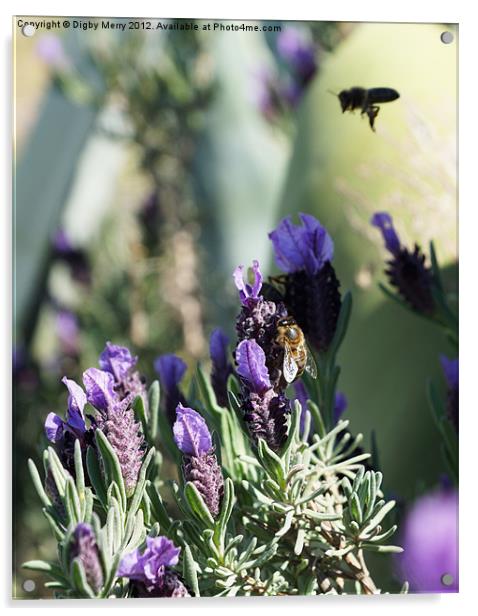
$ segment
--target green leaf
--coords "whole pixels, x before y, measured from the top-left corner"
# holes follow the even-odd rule
[[[76,487],[80,501],[83,501],[84,497],[85,489],[85,482],[83,466],[82,454],[80,441],[76,438],[74,448],[74,462],[76,481]]]
[[[147,472],[152,459],[155,453],[154,446],[148,452],[143,462],[139,472],[135,489],[132,499],[129,506],[128,515],[128,519],[135,516],[137,511],[140,506],[143,496],[145,488]]]
[[[147,412],[144,405],[144,401],[142,395],[137,395],[134,400],[132,404],[132,408],[135,414],[136,419],[141,423],[142,429],[146,439],[148,443],[151,443],[151,437],[149,429],[149,425],[148,421]]]
[[[61,569],[57,564],[41,560],[32,560],[26,562],[21,565],[22,568],[29,570],[42,572],[47,574],[52,577],[63,585],[67,587],[69,586],[69,582],[65,575]]]
[[[158,380],[154,380],[149,389],[148,395],[149,405],[149,429],[150,437],[153,444],[156,439],[158,431],[158,420],[160,400],[160,385]]]
[[[71,577],[72,583],[74,587],[81,596],[85,596],[89,598],[95,598],[95,594],[90,586],[87,581],[85,572],[82,564],[79,558],[74,558],[72,562],[71,569]]]
[[[126,511],[127,499],[124,482],[121,470],[121,466],[116,453],[106,437],[100,429],[96,429],[95,434],[96,442],[104,465],[107,483],[109,484],[115,482],[120,492],[121,496],[120,504],[123,511]]]
[[[183,572],[184,578],[187,584],[191,589],[195,597],[200,597],[199,585],[198,580],[197,574],[198,566],[194,560],[190,547],[186,544],[184,548],[183,557]]]
[[[160,494],[155,485],[149,482],[146,488],[151,501],[152,510],[153,518],[157,521],[164,532],[168,533],[171,525],[171,520],[167,511],[163,503],[162,498]]]
[[[232,512],[234,501],[234,484],[230,478],[226,478],[224,485],[224,490],[220,513],[215,523],[215,535],[214,533],[216,544],[221,545],[221,551],[224,551],[224,542],[228,523]]]
[[[28,459],[28,466],[33,483],[39,497],[45,507],[51,507],[52,503],[45,491],[43,484],[36,466],[32,459]]]
[[[70,524],[75,525],[82,521],[81,514],[81,506],[79,497],[76,488],[75,484],[72,478],[69,478],[66,483],[66,487],[64,501],[66,509],[67,510]]]
[[[184,496],[194,516],[199,521],[207,528],[214,528],[214,521],[209,510],[193,482],[187,482],[184,488]]]
[[[283,488],[285,489],[285,471],[282,460],[276,453],[272,451],[264,440],[260,438],[257,445],[257,452],[258,458],[265,470],[267,474]]]
[[[380,523],[388,513],[392,510],[395,505],[395,501],[391,500],[382,506],[379,510],[367,523],[362,532],[368,533]]]
[[[88,474],[95,493],[102,505],[104,509],[108,509],[107,496],[103,475],[101,471],[99,462],[94,448],[90,446],[87,450],[86,461]]]

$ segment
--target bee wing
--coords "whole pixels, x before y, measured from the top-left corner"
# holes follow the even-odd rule
[[[287,383],[292,383],[295,379],[297,375],[299,368],[297,364],[292,355],[290,347],[286,342],[284,348],[283,373],[283,375]]]
[[[305,371],[314,379],[316,379],[318,373],[316,363],[313,355],[311,351],[307,347],[307,358],[305,367]]]

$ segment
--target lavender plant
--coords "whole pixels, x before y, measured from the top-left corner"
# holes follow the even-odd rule
[[[458,309],[456,297],[446,290],[433,242],[429,245],[429,264],[426,256],[418,244],[411,250],[403,245],[393,225],[392,217],[386,212],[376,212],[370,222],[381,231],[387,251],[392,255],[387,262],[386,274],[392,290],[381,284],[381,288],[387,296],[404,308],[434,324],[442,330],[454,354],[458,355]],[[441,394],[439,385],[430,380],[428,384],[428,394],[429,404],[437,427],[441,436],[443,453],[449,475],[458,484],[458,440],[459,362],[458,357],[450,359],[443,355],[440,359],[446,384],[446,395]]]
[[[148,389],[136,369],[136,360],[127,348],[108,343],[99,359],[99,368],[91,367],[83,373],[83,386],[64,378],[69,393],[65,419],[51,412],[44,427],[51,444],[44,452],[42,474],[32,460],[28,461],[32,477],[58,547],[58,560],[25,562],[25,568],[44,572],[52,579],[45,584],[59,597],[166,597],[260,595],[375,594],[381,592],[367,566],[367,554],[398,552],[402,549],[387,542],[397,528],[384,522],[395,503],[384,498],[381,473],[365,466],[370,455],[360,450],[361,434],[353,438],[341,416],[346,402],[336,391],[340,345],[345,335],[351,306],[349,296],[340,297],[338,281],[332,266],[333,242],[324,228],[313,217],[302,215],[303,227],[296,227],[286,218],[271,235],[278,263],[286,273],[275,289],[275,299],[268,299],[259,263],[254,261],[249,281],[240,265],[232,276],[239,293],[240,306],[236,322],[237,342],[231,355],[226,335],[216,330],[211,336],[211,374],[199,365],[186,396],[180,386],[187,366],[177,356],[161,356],[155,364],[161,380],[153,382]],[[293,388],[284,377],[284,348],[277,339],[278,322],[293,312],[315,351],[319,383],[299,372]],[[158,446],[177,464],[177,473],[171,474],[171,464],[163,464]],[[299,293],[309,299],[305,310],[297,300]]]

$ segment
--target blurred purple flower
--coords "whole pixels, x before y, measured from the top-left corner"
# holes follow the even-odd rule
[[[306,85],[312,78],[317,70],[317,66],[315,58],[316,51],[313,43],[309,40],[304,32],[292,26],[289,26],[284,28],[277,38],[277,47],[280,57],[287,62],[300,80],[302,85]]]
[[[115,404],[119,399],[114,389],[114,376],[110,373],[93,367],[86,370],[83,374],[83,381],[86,391],[88,402],[101,411],[107,411],[109,407]]]
[[[238,289],[241,302],[243,305],[252,306],[260,297],[260,292],[262,287],[263,277],[259,268],[259,264],[257,260],[253,260],[252,270],[254,278],[254,282],[252,285],[244,281],[244,266],[241,265],[236,268],[233,273],[233,278],[237,289]]]
[[[394,228],[392,218],[387,212],[378,212],[373,215],[370,223],[380,229],[385,243],[386,249],[395,256],[400,252],[401,247],[399,238]]]
[[[189,596],[188,592],[175,572],[169,569],[178,564],[180,551],[171,540],[163,536],[146,538],[146,547],[142,553],[137,549],[123,557],[119,565],[117,576],[130,578],[136,586],[140,596],[154,596],[158,597],[177,596]]]
[[[454,359],[450,359],[443,355],[440,355],[440,360],[445,377],[449,388],[453,388],[458,387],[459,383],[459,363],[458,358]]]
[[[178,448],[184,455],[193,456],[197,456],[209,452],[212,448],[212,438],[204,418],[196,411],[190,408],[178,404],[176,411],[177,418],[173,426],[173,433],[175,442]]]
[[[61,38],[59,36],[52,34],[45,34],[39,38],[36,47],[36,52],[39,58],[49,66],[57,70],[63,70],[69,67],[70,61],[65,52]]]
[[[433,277],[432,270],[425,265],[425,256],[417,244],[415,244],[413,252],[402,246],[393,226],[392,216],[385,212],[378,212],[372,217],[371,224],[379,228],[384,239],[387,250],[391,253],[393,258],[387,261],[387,268],[385,272],[391,285],[395,287],[403,298],[413,310],[426,315],[432,314],[435,309],[435,302],[432,291]]]
[[[443,355],[440,355],[440,360],[447,384],[447,405],[446,403],[448,417],[453,424],[457,432],[459,428],[459,362],[458,358],[454,359],[450,359]]]
[[[316,274],[323,266],[325,262],[332,260],[334,248],[332,239],[320,222],[311,215],[300,213],[299,216],[303,226],[295,226],[292,222],[290,216],[281,220],[276,229],[269,234],[274,250],[277,266],[287,273],[293,273],[304,269],[310,275]]]
[[[244,340],[238,344],[235,354],[237,365],[237,373],[246,384],[250,390],[256,393],[263,393],[272,387],[268,371],[266,365],[266,359],[264,351],[254,339]]]
[[[348,402],[347,398],[343,392],[336,392],[335,396],[334,417],[334,423],[337,424],[340,419],[342,415],[348,407]]]
[[[96,594],[102,586],[104,578],[98,549],[95,534],[91,526],[85,523],[79,523],[75,528],[72,535],[71,552],[70,554],[72,559],[79,559],[83,566],[85,572],[86,580]]]
[[[77,315],[69,310],[61,309],[57,311],[55,318],[57,334],[61,347],[63,353],[68,355],[75,356],[79,350],[79,339],[80,335]]]
[[[165,354],[158,357],[154,362],[154,367],[159,376],[161,388],[162,407],[165,411],[171,427],[176,419],[176,408],[179,403],[186,405],[186,400],[179,387],[179,385],[187,369],[186,363],[180,358],[173,354]]]
[[[211,383],[214,390],[217,402],[221,406],[228,407],[227,382],[229,377],[233,372],[233,368],[229,358],[228,347],[229,343],[229,339],[220,328],[216,328],[212,333],[210,339],[210,354],[212,362],[211,375]]]
[[[450,490],[438,490],[421,497],[414,503],[407,515],[403,526],[401,543],[405,551],[397,557],[396,561],[399,573],[403,579],[409,582],[411,590],[415,592],[458,592],[459,581],[458,568],[458,495],[456,491]],[[448,573],[452,578],[452,585],[445,585],[442,580]]]
[[[70,252],[74,249],[68,236],[66,232],[63,228],[58,228],[53,237],[52,244],[54,249],[57,254],[65,254]]]

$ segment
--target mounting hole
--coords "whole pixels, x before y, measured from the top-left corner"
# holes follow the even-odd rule
[[[34,591],[36,586],[35,582],[32,580],[28,579],[23,583],[23,587],[24,591],[29,593]]]
[[[24,36],[30,37],[34,36],[36,29],[34,28],[36,27],[31,24],[25,24],[22,28],[22,32]]]
[[[454,580],[453,576],[451,574],[447,573],[448,574],[444,574],[441,578],[441,581],[444,586],[450,586],[453,584]]]
[[[445,44],[451,44],[454,40],[454,36],[452,32],[448,31],[445,31],[441,33],[440,37],[441,41]]]

